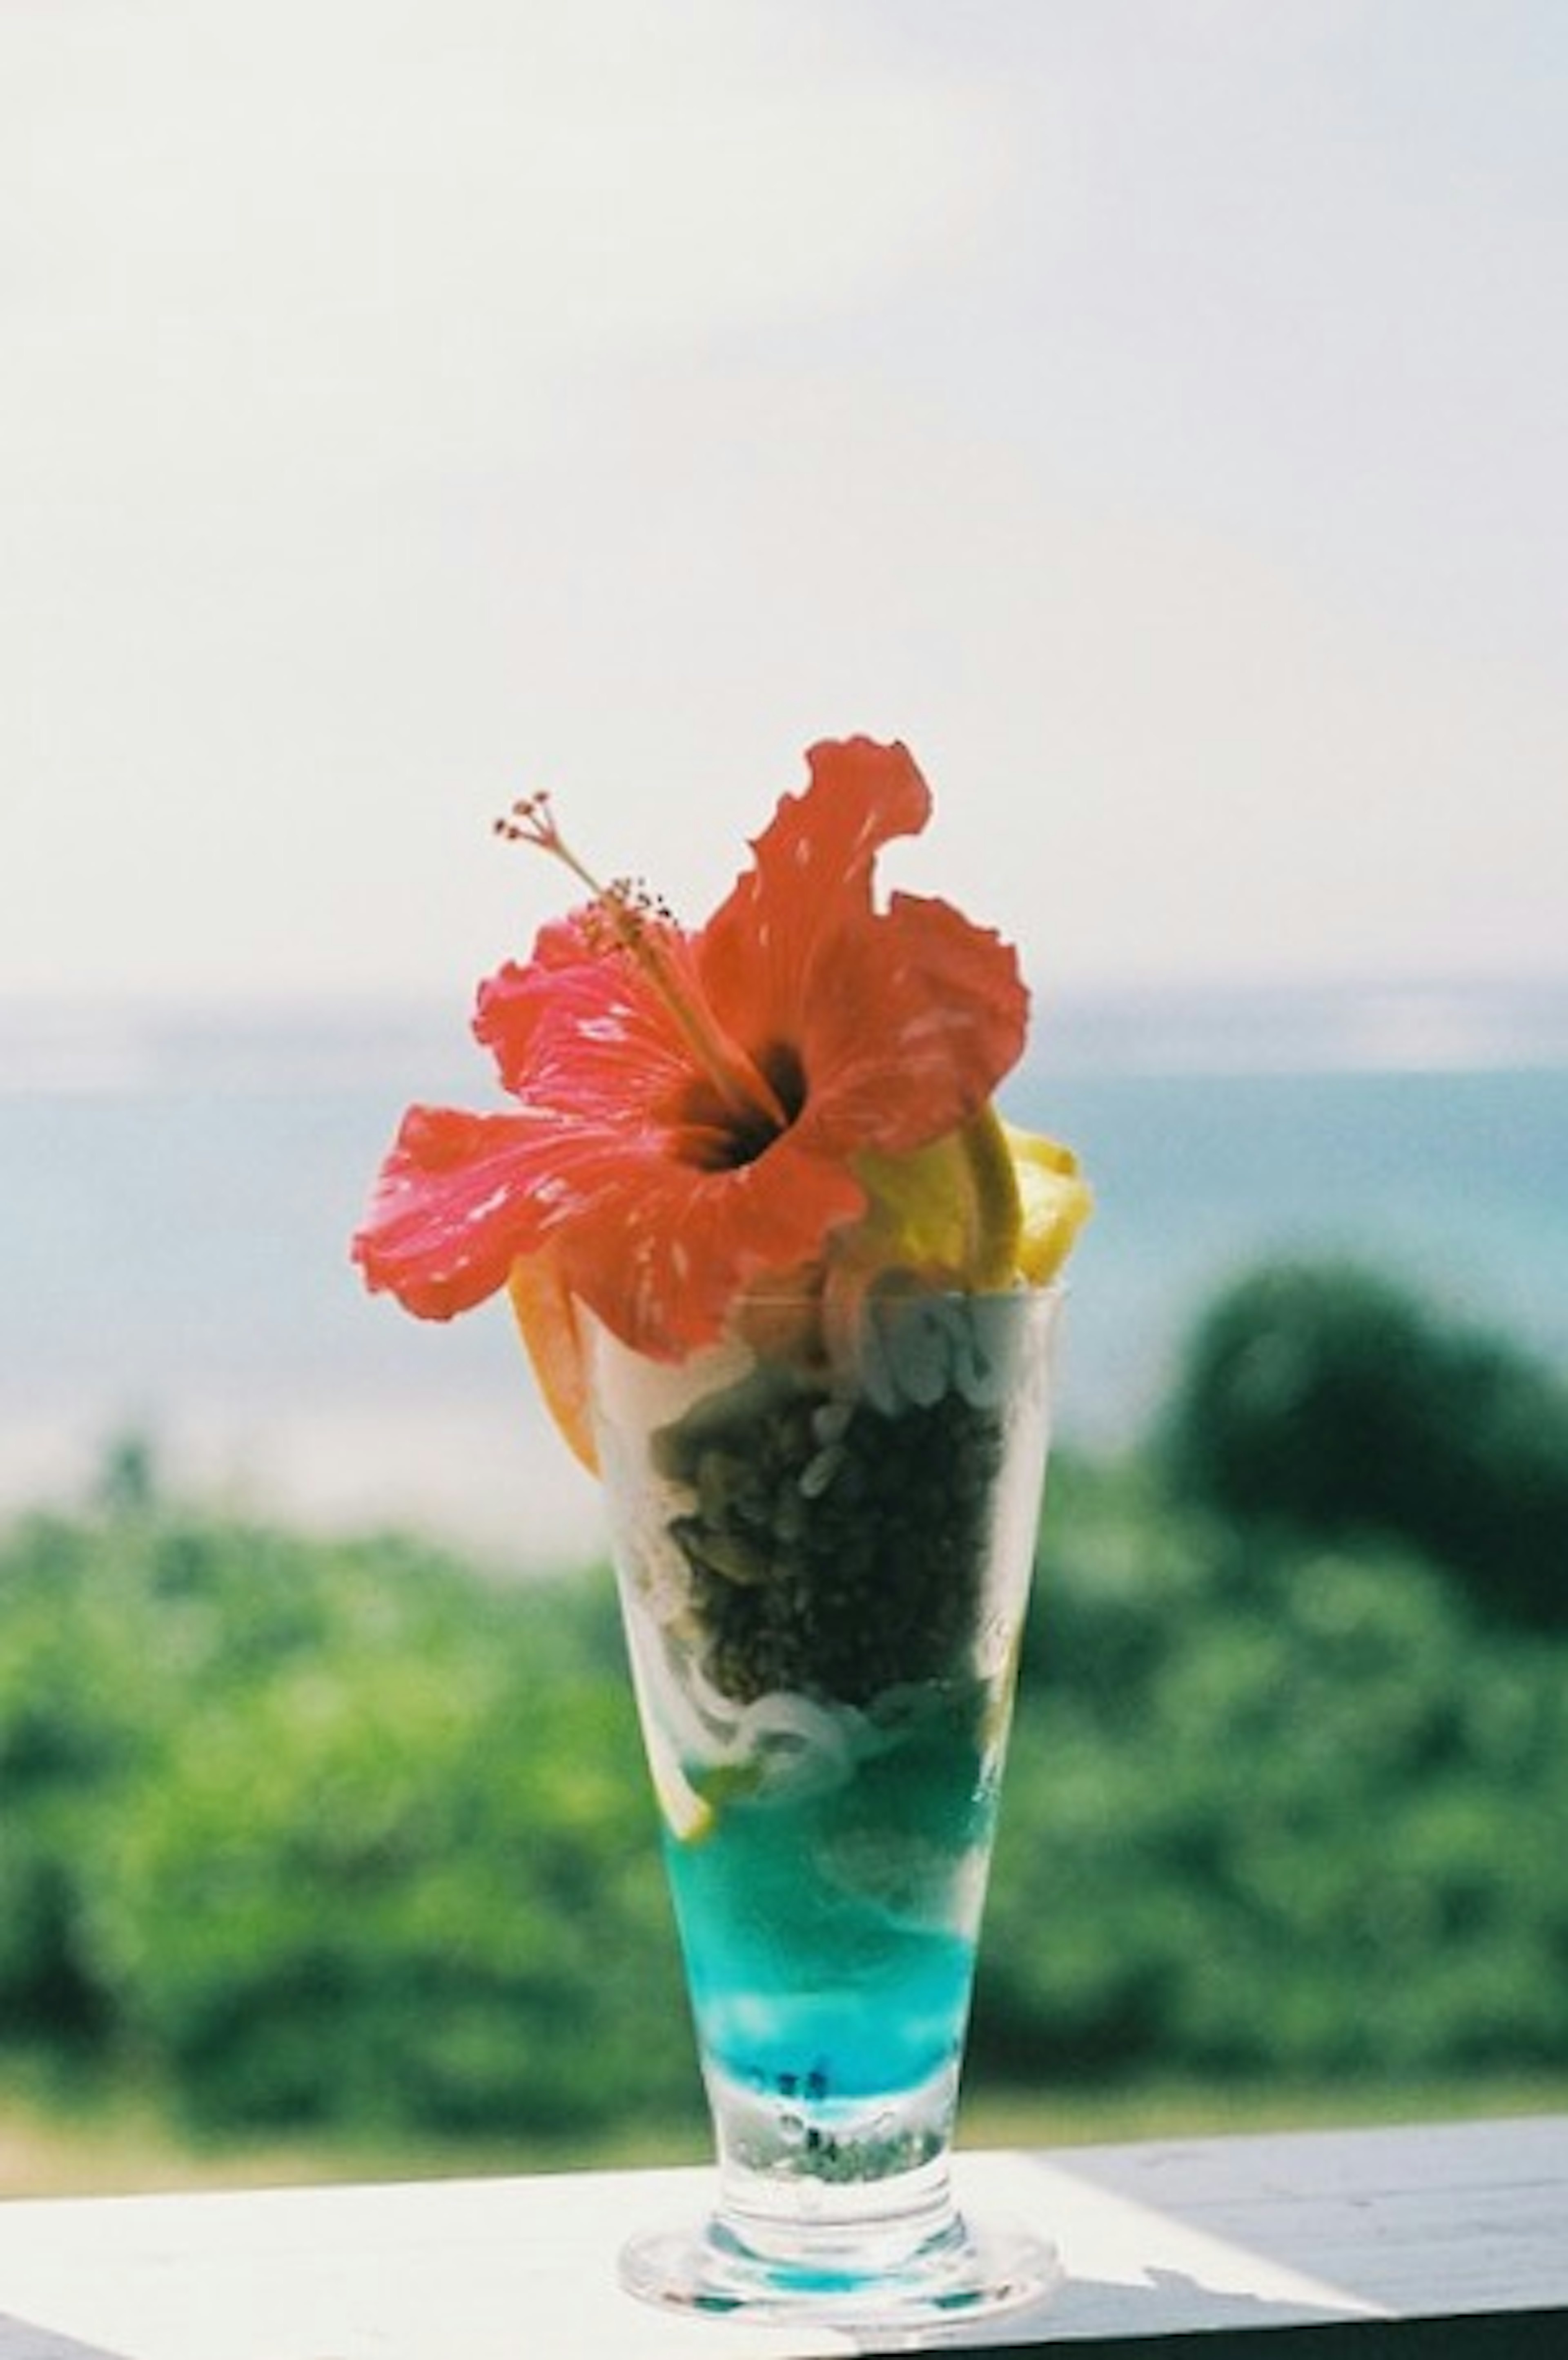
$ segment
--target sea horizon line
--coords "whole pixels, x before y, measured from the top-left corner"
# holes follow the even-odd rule
[[[1568,975],[1559,978],[1412,978],[1285,981],[1075,984],[1038,998],[1035,1038],[1014,1081],[1130,1077],[1536,1071],[1568,1068]],[[118,1095],[157,1090],[389,1089],[430,1097],[484,1088],[485,1060],[466,1035],[466,1002],[433,993],[377,996],[344,991],[296,999],[16,995],[0,999],[0,1095]]]

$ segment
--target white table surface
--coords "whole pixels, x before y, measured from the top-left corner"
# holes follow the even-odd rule
[[[961,2156],[960,2193],[973,2210],[1011,2214],[1055,2238],[1068,2279],[1050,2307],[905,2344],[667,2315],[630,2300],[615,2285],[615,2255],[629,2231],[699,2211],[712,2185],[704,2171],[631,2172],[0,2203],[0,2360],[795,2360],[897,2348],[1040,2350],[1061,2343],[1087,2354],[1161,2338],[1201,2344],[1215,2359],[1272,2330],[1336,2328],[1324,2345],[1385,2346],[1373,2322],[1442,2318],[1512,2322],[1497,2352],[1568,2355],[1568,2117]]]

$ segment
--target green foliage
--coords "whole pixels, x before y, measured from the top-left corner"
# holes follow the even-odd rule
[[[1348,1264],[1274,1264],[1246,1273],[1214,1302],[1192,1333],[1164,1427],[1163,1453],[1174,1490],[1235,1518],[1280,1518],[1314,1533],[1377,1532],[1403,1540],[1461,1574],[1487,1608],[1541,1627],[1568,1627],[1568,1385],[1510,1343],[1443,1317],[1382,1277]]]
[[[1103,1465],[1062,1454],[1053,1468],[975,2011],[971,2067],[979,2079],[1103,2081],[1125,2074],[1405,2080],[1568,2066],[1568,1644],[1521,1573],[1551,1482],[1556,1396],[1536,1369],[1462,1338],[1368,1281],[1285,1272],[1235,1288],[1201,1326],[1159,1453]],[[397,1536],[336,1543],[191,1513],[160,1498],[149,1457],[122,1451],[91,1513],[27,1519],[0,1539],[0,2037],[149,2081],[203,2125],[574,2136],[700,2116],[696,2067],[609,1577],[504,1583]],[[1537,1627],[1500,1614],[1456,1535],[1493,1528]],[[1535,1464],[1541,1476],[1510,1524],[1504,1473]]]
[[[690,2040],[613,1609],[604,1580],[517,1588],[488,1584],[408,1542],[311,1543],[275,1532],[141,1512],[91,1522],[29,1522],[0,1557],[0,2011],[9,2036],[90,2037],[116,2061],[136,2061],[201,2120],[501,2131],[589,2127],[650,2109],[691,2106]]]
[[[1398,2080],[1470,2069],[1561,2065],[1568,2052],[1568,1647],[1478,1625],[1463,1594],[1432,1566],[1390,1546],[1275,1541],[1264,1579],[1253,1546],[1166,1506],[1136,1550],[1125,1501],[1112,1485],[1097,1502],[1091,1487],[1055,1524],[1004,1809],[972,2054],[979,2070],[1064,2078],[1132,2070]]]

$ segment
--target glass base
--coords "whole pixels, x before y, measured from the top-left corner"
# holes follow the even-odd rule
[[[620,2282],[635,2297],[664,2307],[709,2314],[847,2327],[916,2327],[1010,2311],[1051,2298],[1062,2284],[1063,2271],[1055,2245],[1020,2229],[996,2223],[974,2225],[957,2217],[912,2250],[899,2241],[892,2248],[875,2233],[861,2242],[839,2234],[816,2240],[807,2232],[789,2251],[757,2252],[718,2216],[699,2228],[649,2233],[629,2242],[620,2256]]]

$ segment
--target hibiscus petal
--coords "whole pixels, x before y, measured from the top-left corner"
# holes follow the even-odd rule
[[[533,959],[525,967],[510,962],[480,988],[474,1024],[474,1035],[492,1052],[503,1086],[526,1103],[550,1106],[591,1119],[612,1111],[624,1124],[630,1111],[666,1101],[690,1070],[690,1057],[671,1012],[636,966],[613,945],[589,949],[576,922],[547,925],[537,937]]]
[[[366,1222],[354,1240],[352,1253],[371,1289],[391,1291],[407,1309],[423,1317],[445,1319],[471,1307],[500,1289],[516,1257],[536,1248],[549,1224],[554,1196],[550,1182],[559,1148],[545,1126],[526,1113],[486,1115],[416,1106],[406,1113],[393,1149],[382,1166]]]
[[[592,1214],[561,1228],[559,1252],[565,1281],[623,1341],[656,1358],[675,1358],[719,1338],[739,1295],[763,1274],[797,1269],[819,1256],[828,1233],[864,1211],[865,1191],[846,1167],[802,1153],[788,1134],[754,1162],[727,1171],[705,1173],[651,1158],[634,1180],[625,1168],[607,1184]]]
[[[906,748],[857,739],[813,748],[807,792],[786,800],[756,847],[756,863],[700,938],[697,959],[711,999],[732,1032],[761,1063],[788,1057],[800,1077],[801,1142],[813,1152],[841,1155],[869,1148],[898,1153],[938,1138],[975,1114],[1022,1052],[1029,1003],[1012,949],[941,901],[896,894],[885,913],[875,909],[871,876],[877,850],[894,836],[920,830],[930,812],[929,790]]]
[[[872,870],[877,853],[887,841],[921,831],[931,813],[931,792],[906,748],[855,738],[815,745],[807,755],[811,781],[802,794],[782,798],[772,822],[753,845],[754,863],[699,936],[696,954],[704,990],[731,1033],[754,1054],[795,1036],[813,989],[812,971],[823,942],[872,910]]]
[[[792,1268],[817,1256],[828,1231],[863,1211],[865,1192],[848,1169],[802,1153],[787,1135],[750,1165],[709,1172],[675,1159],[657,1133],[637,1144],[622,1127],[591,1127],[528,1111],[485,1116],[417,1106],[406,1117],[353,1251],[370,1288],[389,1290],[416,1316],[445,1320],[501,1290],[517,1260],[550,1248],[564,1283],[632,1348],[669,1358],[718,1338],[736,1293],[762,1272]]]
[[[800,1045],[811,1087],[800,1123],[803,1142],[822,1154],[844,1153],[869,1147],[898,1154],[941,1137],[978,1113],[1024,1049],[1029,1002],[1015,954],[995,933],[976,927],[942,900],[898,894],[884,915],[845,930],[822,948]]]

